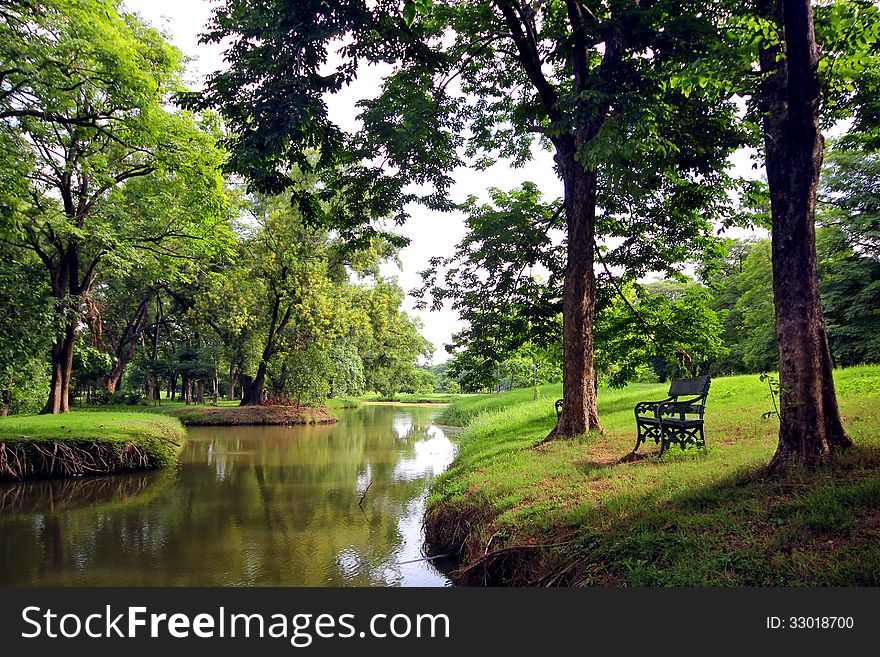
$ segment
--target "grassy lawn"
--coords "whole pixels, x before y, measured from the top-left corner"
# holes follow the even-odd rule
[[[775,449],[778,421],[760,416],[773,407],[766,387],[756,375],[714,379],[706,412],[707,450],[681,452],[676,446],[658,463],[655,446],[640,448],[651,456],[628,464],[619,461],[635,444],[633,407],[638,400],[664,398],[666,385],[633,385],[621,390],[600,390],[599,405],[605,433],[539,445],[555,422],[554,400],[562,395],[558,385],[541,389],[542,398],[533,402],[531,390],[460,400],[447,409],[440,421],[466,423],[457,460],[433,486],[427,517],[428,538],[438,549],[459,551],[463,559],[459,577],[463,583],[622,585],[652,586],[661,585],[880,585],[880,366],[837,371],[836,382],[844,422],[856,445],[830,467],[818,472],[795,472],[783,478],[771,478],[763,471]]]
[[[72,411],[90,413],[94,412],[135,413],[168,413],[178,409],[182,409],[194,407],[215,407],[210,403],[202,405],[194,404],[187,405],[182,401],[163,399],[159,405],[149,402],[144,402],[137,404],[110,404],[89,406],[85,405],[78,405],[71,407]],[[220,399],[216,407],[226,408],[239,406],[240,401]]]
[[[174,462],[185,438],[185,432],[179,420],[165,415],[141,413],[136,416],[129,412],[108,411],[100,412],[95,411],[86,413],[74,412],[62,415],[35,415],[0,418],[0,479],[17,479],[44,476],[73,476],[155,468],[166,466]]]

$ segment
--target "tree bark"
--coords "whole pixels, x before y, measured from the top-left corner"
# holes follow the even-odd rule
[[[51,375],[49,396],[46,404],[40,414],[54,414],[65,413],[69,412],[70,380],[73,356],[76,339],[76,319],[70,319],[62,332],[56,339],[51,348]]]
[[[563,287],[563,352],[565,364],[563,374],[563,408],[558,422],[547,438],[579,435],[594,430],[601,430],[594,384],[593,351],[593,334],[596,291],[596,282],[594,269],[595,228],[597,189],[597,172],[585,170],[575,159],[576,146],[574,138],[558,142],[556,158],[562,173],[568,237],[566,272]]]
[[[256,376],[252,379],[242,373],[240,379],[242,390],[242,399],[239,406],[256,405],[262,405],[266,399],[264,393],[266,374],[269,360],[276,353],[278,337],[284,330],[292,317],[293,303],[288,303],[285,313],[280,317],[282,294],[273,286],[272,290],[273,300],[271,316],[265,344]],[[284,269],[280,279],[284,280]]]
[[[597,171],[585,168],[576,158],[577,151],[594,138],[611,113],[610,99],[599,102],[592,113],[572,129],[571,121],[558,106],[559,90],[546,78],[543,67],[544,58],[534,37],[535,28],[533,18],[519,3],[503,0],[494,0],[517,49],[519,63],[534,88],[550,122],[559,136],[551,138],[556,149],[556,161],[563,179],[568,236],[566,273],[563,288],[563,348],[564,352],[563,407],[558,423],[546,438],[572,436],[601,429],[593,383],[593,333],[596,291],[594,264]],[[610,28],[606,35],[601,62],[595,67],[590,58],[591,45],[586,41],[584,21],[597,19],[583,11],[581,2],[565,2],[572,31],[570,49],[574,89],[578,93],[596,93],[607,98],[620,70],[626,29],[623,23]],[[639,3],[627,7],[623,3],[613,11],[625,18]]]
[[[102,382],[106,390],[111,393],[115,392],[119,387],[121,380],[128,365],[135,355],[137,344],[146,328],[148,319],[148,305],[150,298],[149,296],[141,300],[136,309],[134,315],[127,320],[126,325],[114,348],[116,359],[110,374],[106,380]]]
[[[239,406],[258,405],[262,405],[263,401],[263,396],[267,366],[266,361],[261,361],[256,376],[252,378],[247,375],[241,374],[239,378],[242,391],[242,398]]]
[[[810,0],[762,0],[760,8],[766,18],[779,22],[784,32],[783,58],[778,57],[780,47],[766,48],[761,52],[761,69],[768,74],[762,92],[767,173],[771,200],[773,285],[779,358],[780,426],[778,448],[769,465],[771,472],[783,472],[793,465],[813,466],[829,460],[834,450],[852,444],[841,423],[833,381],[831,357],[819,293],[815,239],[815,213],[818,184],[824,148],[819,122],[820,83],[818,76],[819,49],[815,37]]]

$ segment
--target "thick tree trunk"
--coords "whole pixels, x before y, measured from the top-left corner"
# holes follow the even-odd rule
[[[111,394],[116,392],[119,387],[127,363],[122,363],[118,362],[114,366],[110,376],[103,380],[102,383],[105,390]]]
[[[239,406],[258,405],[262,405],[267,366],[264,360],[260,364],[256,376],[253,378],[243,374],[239,376],[242,389],[242,398]]]
[[[62,334],[57,337],[51,349],[51,375],[49,396],[46,404],[42,410],[41,414],[54,414],[65,413],[69,412],[70,382],[73,356],[76,339],[76,326],[75,321],[69,321]]]
[[[784,59],[777,60],[778,49],[768,49],[761,53],[762,71],[770,74],[763,89],[766,164],[771,201],[772,229],[772,267],[779,359],[780,407],[780,427],[778,448],[770,464],[770,471],[781,472],[796,464],[812,466],[828,460],[835,448],[849,446],[851,442],[842,426],[833,382],[831,357],[818,288],[815,236],[815,212],[817,191],[824,144],[819,125],[818,47],[815,38],[810,0],[765,1],[761,4],[766,17],[780,20],[784,30]]]
[[[547,438],[573,436],[601,429],[594,386],[593,351],[593,333],[596,291],[596,282],[594,270],[595,220],[597,189],[597,176],[595,171],[586,171],[575,159],[574,139],[558,143],[556,159],[561,168],[565,194],[564,199],[568,233],[567,262],[563,291],[563,352],[564,356],[563,381],[563,408],[558,423]]]

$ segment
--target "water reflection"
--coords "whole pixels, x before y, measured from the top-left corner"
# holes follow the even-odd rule
[[[431,408],[371,406],[341,413],[342,421],[334,426],[282,427],[192,427],[177,472],[0,486],[0,585],[304,585],[308,586],[443,585],[447,581],[422,556],[422,520],[427,482],[445,469],[453,457],[454,446],[431,421],[437,411]]]

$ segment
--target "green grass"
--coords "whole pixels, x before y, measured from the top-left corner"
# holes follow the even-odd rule
[[[605,432],[539,445],[555,423],[554,400],[560,396],[559,386],[546,386],[536,402],[530,389],[457,401],[443,413],[445,421],[470,421],[461,437],[459,454],[450,469],[435,482],[429,502],[428,531],[433,540],[462,549],[470,576],[497,583],[552,583],[602,585],[880,585],[880,366],[838,370],[836,379],[843,420],[856,445],[827,469],[771,478],[764,471],[776,447],[777,420],[760,418],[772,405],[766,387],[756,375],[714,379],[706,412],[707,449],[682,452],[676,447],[659,463],[653,446],[640,448],[651,456],[628,464],[619,461],[634,445],[633,405],[639,400],[665,397],[665,385],[633,385],[621,390],[601,390],[598,403]]]
[[[332,398],[326,400],[326,407],[329,409],[351,409],[360,407],[362,404],[358,399],[352,398]]]
[[[88,452],[103,451],[107,454],[119,456],[118,462],[108,465],[108,472],[117,469],[139,469],[132,466],[135,454],[129,453],[132,445],[146,467],[164,467],[174,462],[185,438],[185,431],[179,420],[165,415],[141,413],[134,417],[131,412],[108,411],[74,412],[61,415],[31,415],[0,418],[0,442],[6,450],[19,450],[22,458],[34,459],[38,450],[53,450],[56,442],[65,454],[72,452],[63,449],[65,445],[86,456]],[[8,458],[1,463],[0,475],[16,476],[16,465]]]
[[[104,413],[108,412],[119,413],[168,413],[179,409],[191,407],[215,407],[210,402],[204,405],[194,404],[187,405],[184,401],[170,400],[162,398],[160,406],[150,402],[142,402],[138,404],[111,404],[86,406],[88,405],[77,405],[71,408],[71,411],[89,413]],[[241,403],[237,400],[219,399],[216,407],[236,407]]]
[[[162,415],[142,414],[134,419],[130,413],[112,411],[83,413],[75,412],[59,415],[31,415],[0,418],[0,440],[11,442],[19,440],[97,440],[115,442],[135,440],[156,435],[165,435],[169,437],[182,437],[183,430],[178,420]]]

